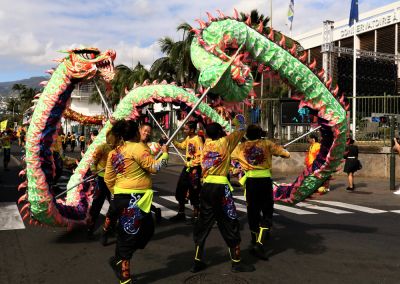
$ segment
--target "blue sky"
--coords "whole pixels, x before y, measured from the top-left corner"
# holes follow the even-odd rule
[[[57,50],[83,45],[96,46],[102,50],[114,48],[117,52],[116,64],[135,65],[138,61],[149,67],[153,61],[161,56],[158,44],[158,39],[167,35],[177,40],[181,35],[176,32],[176,27],[184,21],[196,26],[194,20],[198,18],[206,19],[206,11],[216,14],[216,9],[221,9],[226,15],[232,15],[234,7],[239,11],[248,12],[253,9],[257,9],[265,15],[270,16],[269,0],[191,0],[156,0],[152,1],[142,0],[80,0],[0,0],[0,82],[22,79],[33,76],[44,75],[44,70],[56,65],[52,60],[60,57]],[[294,35],[320,26],[325,19],[339,20],[347,18],[349,14],[351,0],[340,1],[334,0],[295,0],[293,30]],[[273,25],[275,29],[288,33],[286,22],[289,0],[273,0]],[[359,0],[359,9],[360,13],[397,1],[377,0]]]

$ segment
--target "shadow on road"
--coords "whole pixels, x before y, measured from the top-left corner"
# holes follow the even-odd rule
[[[269,243],[270,248],[269,255],[277,255],[290,249],[294,250],[297,254],[321,254],[327,251],[327,247],[323,243],[325,239],[322,235],[322,233],[309,233],[312,231],[325,230],[346,231],[344,232],[354,233],[371,234],[377,232],[377,228],[371,227],[353,225],[339,224],[311,224],[295,221],[280,215],[279,220],[277,217],[274,222],[277,224],[275,231]]]
[[[152,283],[156,281],[160,281],[160,279],[169,278],[182,273],[185,273],[184,278],[187,278],[195,274],[190,273],[189,271],[191,267],[194,254],[194,245],[192,250],[183,252],[171,255],[168,256],[167,261],[164,268],[149,271],[135,275],[140,283]],[[223,248],[218,246],[219,247],[210,247],[205,249],[204,256],[204,260],[209,268],[210,267],[226,262],[229,263],[229,257],[226,252]]]

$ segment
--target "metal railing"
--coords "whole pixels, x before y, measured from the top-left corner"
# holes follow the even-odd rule
[[[356,97],[356,140],[388,147],[391,143],[390,138],[390,117],[394,116],[398,126],[400,123],[400,96],[383,95],[381,96],[362,96]],[[310,129],[311,125],[287,126],[282,126],[280,123],[281,111],[279,98],[266,98],[262,99],[254,99],[254,106],[259,108],[258,120],[254,122],[254,116],[251,112],[251,107],[243,104],[242,108],[247,121],[257,123],[266,131],[270,138],[272,137],[282,143],[285,143],[301,135]],[[347,97],[350,104],[349,110],[350,114],[349,128],[353,122],[351,121],[352,115],[352,97]],[[307,138],[303,138],[298,143],[305,143]]]

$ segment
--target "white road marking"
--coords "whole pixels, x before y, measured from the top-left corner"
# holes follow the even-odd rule
[[[293,207],[278,204],[274,204],[274,209],[280,210],[295,214],[302,215],[306,215],[317,214],[317,213],[300,209]],[[234,198],[240,200],[245,201],[245,197],[243,196],[234,196]]]
[[[161,214],[162,218],[167,218],[167,219],[171,217],[176,215],[177,213],[177,211],[172,210],[162,205],[155,202],[152,202],[153,205],[161,209]]]
[[[16,203],[12,202],[1,202],[0,205],[0,230],[8,230],[25,229],[25,226],[23,222],[17,206]]]
[[[400,210],[392,210],[389,212],[400,214]]]
[[[375,209],[373,208],[356,205],[341,202],[333,201],[313,200],[313,202],[315,202],[333,206],[350,209],[353,210],[363,212],[372,214],[383,213],[388,212],[384,210]]]
[[[105,216],[109,208],[109,204],[110,205],[108,201],[109,200],[105,200],[105,201],[100,212],[100,214],[101,214]]]
[[[165,199],[173,203],[178,204],[178,202],[175,197],[176,196],[159,196],[160,198]],[[192,209],[192,206],[189,204],[185,204],[185,208],[190,209]]]
[[[313,204],[302,202],[300,202],[296,204],[297,207],[301,207],[309,209],[322,211],[329,212],[335,214],[350,214],[354,212],[347,211],[329,207],[321,206],[320,206]]]
[[[300,209],[294,207],[278,204],[274,204],[274,207],[275,209],[287,212],[299,215],[308,215],[317,214],[317,213]]]

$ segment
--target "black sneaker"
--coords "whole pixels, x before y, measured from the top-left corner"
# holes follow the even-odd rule
[[[265,260],[265,261],[269,259],[267,252],[265,251],[263,246],[258,244],[256,244],[250,251],[253,255],[260,259]]]
[[[155,219],[157,223],[160,223],[162,219],[161,210],[160,208],[155,208],[154,212],[155,214]]]
[[[186,218],[185,213],[179,212],[178,213],[178,214],[170,218],[169,220],[175,222],[181,222],[186,220]]]
[[[243,261],[238,261],[240,262],[233,262],[232,265],[231,271],[235,273],[244,272],[251,272],[255,271],[255,267],[251,264],[247,264],[242,262]]]
[[[355,189],[351,187],[347,187],[346,190],[346,191],[351,192],[355,191],[353,190]]]
[[[193,265],[190,270],[190,272],[195,273],[196,273],[205,269],[206,269],[207,265],[203,262],[201,261],[195,260]]]

